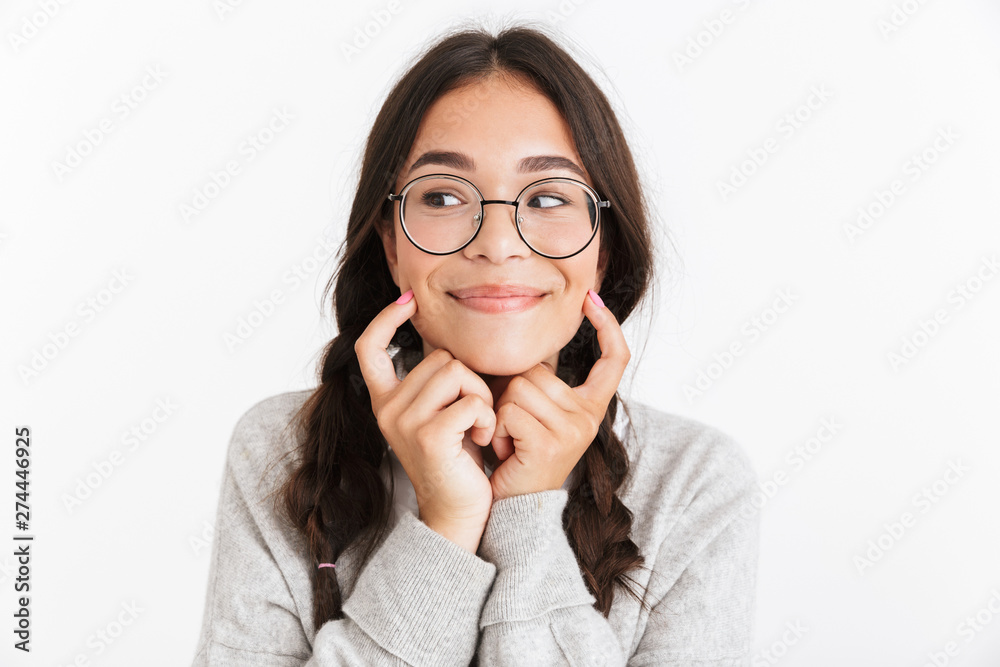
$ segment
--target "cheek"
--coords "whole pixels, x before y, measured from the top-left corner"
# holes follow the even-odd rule
[[[448,306],[451,298],[444,290],[437,275],[442,263],[440,259],[422,252],[411,245],[411,249],[400,251],[398,273],[401,293],[412,288],[417,304],[417,311],[411,320],[418,329],[430,327],[439,327],[449,316]]]
[[[596,285],[597,274],[596,269],[596,251],[593,257],[581,263],[582,265],[565,274],[566,285],[559,308],[561,318],[565,318],[566,328],[575,333],[585,317],[583,313],[584,301],[589,298],[588,291]]]
[[[572,270],[567,272],[566,276],[567,284],[567,291],[579,296],[585,295],[589,289],[593,288],[597,283],[598,272],[597,271],[597,249],[588,252],[586,258],[581,260],[579,265],[574,266]]]
[[[397,246],[397,268],[400,286],[403,291],[410,288],[414,289],[415,294],[420,295],[427,290],[428,279],[434,270],[433,258],[415,248],[404,236],[402,240],[402,244]]]

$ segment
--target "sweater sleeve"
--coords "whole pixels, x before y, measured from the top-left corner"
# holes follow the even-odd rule
[[[592,606],[597,600],[590,594],[562,525],[562,513],[568,500],[568,491],[557,489],[504,498],[494,503],[480,547],[483,558],[497,566],[496,579],[479,621],[482,632],[477,654],[479,667],[498,667],[502,665],[625,665],[624,655],[609,621]]]
[[[344,619],[326,621],[309,644],[301,616],[312,613],[306,602],[294,600],[284,568],[289,568],[287,550],[274,535],[273,520],[266,512],[267,503],[248,502],[251,488],[229,464],[226,471],[218,513],[202,633],[193,667],[224,666],[298,666],[319,667],[377,665],[469,665],[478,637],[477,621],[497,568],[435,532],[410,512],[400,512],[401,517],[360,572],[351,595],[343,604]]]
[[[571,665],[698,667],[741,667],[750,663],[758,539],[758,516],[741,514],[751,493],[746,479],[739,478],[718,488],[702,490],[686,507],[663,511],[678,517],[656,555],[645,597],[652,610],[635,653],[629,656],[627,647],[622,647],[608,620],[592,606],[596,599],[589,593],[562,525],[561,515],[569,496],[565,490],[549,491],[507,498],[495,503],[481,545],[483,557],[497,565],[497,577],[480,619],[482,634],[478,651],[479,665]]]

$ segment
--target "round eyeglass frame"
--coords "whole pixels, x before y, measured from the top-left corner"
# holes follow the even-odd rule
[[[414,246],[429,254],[442,256],[453,254],[468,246],[478,235],[481,230],[484,217],[484,207],[488,204],[500,204],[513,205],[515,209],[515,226],[522,241],[535,253],[550,259],[566,259],[580,253],[589,246],[600,227],[600,208],[610,208],[611,204],[609,200],[602,200],[596,191],[586,183],[575,179],[564,177],[553,177],[541,179],[528,184],[520,191],[514,201],[504,200],[486,200],[477,186],[467,179],[451,174],[436,173],[419,176],[405,184],[399,194],[388,194],[388,201],[400,201],[399,209],[401,225],[405,235]],[[550,255],[540,252],[528,243],[521,230],[521,218],[518,214],[518,208],[522,194],[532,188],[545,182],[570,182],[583,188],[592,198],[595,203],[595,224],[590,238],[579,250],[568,255],[558,256]],[[417,183],[430,178],[446,178],[459,181],[470,186],[477,195],[480,202],[480,212],[474,218],[478,217],[476,230],[469,240],[454,250],[446,252],[434,252],[419,245],[410,235],[406,227],[403,212],[403,201],[410,188]]]

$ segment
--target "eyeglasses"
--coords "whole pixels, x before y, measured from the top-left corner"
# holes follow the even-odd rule
[[[514,200],[485,200],[477,187],[466,179],[450,174],[429,174],[412,180],[404,186],[399,194],[388,194],[388,200],[400,202],[400,220],[404,232],[412,244],[427,253],[437,255],[451,254],[464,248],[478,235],[484,216],[484,206],[488,204],[514,205],[516,226],[520,237],[535,252],[550,259],[562,259],[576,255],[588,246],[598,230],[600,208],[610,208],[610,201],[600,199],[595,190],[581,181],[563,177],[542,179],[526,185]]]

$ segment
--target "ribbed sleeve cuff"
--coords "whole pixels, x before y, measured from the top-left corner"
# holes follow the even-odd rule
[[[436,532],[406,510],[359,575],[354,590],[343,606],[344,613],[378,644],[411,665],[467,664],[471,661],[478,638],[478,619],[496,575],[496,567]]]
[[[568,492],[563,488],[504,498],[494,503],[480,546],[480,553],[484,559],[496,565],[497,573],[490,596],[485,605],[480,620],[481,629],[493,623],[533,619],[555,609],[580,605],[591,605],[596,601],[587,588],[574,553],[562,526],[562,514],[568,500]]]

